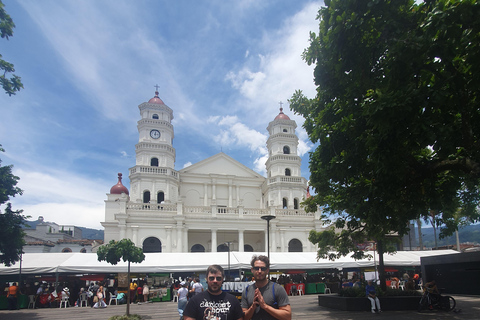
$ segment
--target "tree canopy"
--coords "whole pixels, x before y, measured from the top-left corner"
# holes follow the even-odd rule
[[[6,94],[10,96],[15,94],[15,92],[20,90],[23,86],[21,78],[12,72],[15,72],[14,65],[2,59],[2,55],[0,53],[0,70],[2,74],[0,74],[0,82]],[[0,1],[0,37],[8,39],[9,37],[13,36],[13,29],[16,27],[11,18],[4,9],[4,5],[1,0]],[[7,73],[12,73],[11,77],[7,77]]]
[[[314,81],[317,87],[316,98],[310,99],[297,90],[290,100],[291,109],[305,118],[304,126],[312,142],[319,145],[310,155],[310,183],[316,194],[305,202],[307,210],[313,211],[323,205],[325,214],[335,218],[335,227],[344,230],[338,233],[331,229],[323,233],[310,232],[310,240],[320,244],[319,256],[325,257],[332,248],[339,249],[339,256],[354,251],[357,258],[364,254],[355,246],[366,239],[376,240],[384,246],[392,233],[404,236],[408,230],[408,222],[426,215],[432,210],[436,211],[444,235],[451,234],[457,227],[458,209],[467,222],[479,221],[480,131],[479,91],[480,87],[480,38],[480,4],[474,0],[431,0],[417,4],[411,0],[325,0],[325,6],[319,10],[320,29],[318,34],[310,33],[310,44],[302,56],[308,64],[315,64]]]
[[[146,259],[142,249],[135,246],[135,244],[129,239],[123,239],[119,241],[112,240],[107,244],[99,248],[97,252],[97,257],[98,261],[106,261],[111,264],[115,265],[121,260],[127,262],[139,263]]]
[[[0,263],[9,266],[19,260],[20,256],[23,252],[24,238],[23,240],[24,233],[22,229],[26,217],[22,215],[23,210],[12,211],[11,203],[7,203],[4,213],[0,213],[0,226],[2,226],[2,230],[0,233]],[[16,186],[19,178],[12,173],[13,165],[5,166],[1,166],[2,162],[0,158],[0,206],[10,200],[10,198],[23,193],[21,189]],[[4,152],[4,149],[0,146],[0,152]]]
[[[121,259],[125,262],[128,262],[127,282],[130,283],[130,262],[139,263],[145,260],[145,256],[142,249],[138,247],[129,239],[123,239],[119,241],[112,240],[107,244],[100,247],[97,252],[97,257],[98,261],[106,261],[112,265],[116,265]],[[130,313],[130,291],[131,290],[127,289],[127,298],[126,311],[127,317]]]

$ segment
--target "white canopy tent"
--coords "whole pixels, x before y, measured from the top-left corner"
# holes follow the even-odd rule
[[[72,273],[98,274],[105,273],[119,273],[127,271],[127,262],[120,261],[117,265],[111,265],[105,261],[99,262],[95,253],[29,253],[22,256],[21,274]],[[218,264],[228,269],[228,252],[220,252],[212,253],[146,253],[146,259],[141,263],[131,263],[131,272],[138,273],[160,273],[205,271],[210,264]],[[334,261],[324,259],[316,260],[316,252],[270,252],[271,270],[312,270],[338,268],[353,268],[374,267],[374,259],[355,260],[350,257],[343,257]],[[407,266],[420,266],[420,258],[423,257],[458,253],[453,250],[438,250],[436,251],[400,251],[392,255],[388,254],[384,255],[385,266],[403,267]],[[267,254],[260,252],[255,253],[249,252],[230,252],[230,270],[250,269],[250,261],[253,255]],[[18,262],[10,267],[0,266],[0,275],[8,275],[19,274],[20,263]]]

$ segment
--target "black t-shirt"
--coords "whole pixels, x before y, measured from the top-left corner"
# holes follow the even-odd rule
[[[194,297],[190,299],[185,308],[183,315],[186,316],[191,317],[197,320],[237,320],[243,316],[243,311],[237,298],[230,294],[223,292],[219,295],[211,295],[208,291],[204,291],[195,295]]]

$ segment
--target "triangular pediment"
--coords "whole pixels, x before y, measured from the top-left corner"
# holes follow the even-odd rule
[[[262,175],[250,169],[234,159],[222,152],[217,154],[199,162],[194,164],[179,171],[180,173],[208,175],[228,175],[240,177],[253,178],[264,178]]]

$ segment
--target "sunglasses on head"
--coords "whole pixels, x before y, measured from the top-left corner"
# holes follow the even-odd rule
[[[223,277],[219,277],[219,276],[217,277],[212,276],[208,277],[209,282],[210,281],[214,281],[214,280],[218,281],[222,281],[223,279]]]
[[[265,271],[267,270],[267,267],[253,267],[254,270]]]

